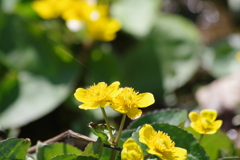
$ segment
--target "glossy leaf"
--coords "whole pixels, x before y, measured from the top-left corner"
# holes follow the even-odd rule
[[[27,155],[27,151],[31,144],[30,140],[28,139],[24,139],[11,138],[4,140],[0,142],[0,159],[4,160],[4,159],[8,160],[21,159],[25,159],[26,155]]]
[[[81,155],[81,156],[85,156],[87,157],[91,156],[91,157],[99,159],[101,157],[103,148],[103,144],[101,140],[102,139],[98,139],[98,141],[96,142],[89,143],[82,154]]]
[[[74,154],[79,155],[83,152],[77,148],[65,143],[58,143],[46,144],[39,142],[37,144],[37,159],[40,160],[49,160],[53,157],[58,155],[67,154]]]
[[[142,116],[138,119],[132,122],[128,127],[129,129],[133,129],[143,125],[147,123],[149,124],[154,123],[167,123],[171,125],[178,125],[186,121],[187,116],[187,112],[184,110],[160,110],[152,112],[146,114]]]
[[[0,25],[1,31],[0,36],[5,38],[0,40],[0,62],[9,70],[16,72],[16,77],[17,87],[13,86],[9,87],[8,91],[0,94],[13,93],[13,95],[9,95],[5,101],[0,101],[0,116],[1,126],[3,129],[12,128],[18,128],[51,112],[63,102],[68,96],[72,89],[71,87],[77,75],[78,68],[75,62],[61,59],[58,55],[57,51],[46,37],[46,33],[43,33],[40,26],[35,23],[28,23],[28,21],[19,16],[13,15],[4,15]]]

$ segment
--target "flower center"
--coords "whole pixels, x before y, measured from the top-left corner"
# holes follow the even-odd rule
[[[163,153],[164,152],[171,152],[174,147],[175,144],[170,138],[167,134],[160,131],[156,132],[158,133],[152,135],[150,139],[151,139],[151,143],[154,144],[154,148],[158,151],[157,152]]]

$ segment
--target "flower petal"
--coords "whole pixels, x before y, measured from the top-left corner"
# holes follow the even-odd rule
[[[80,109],[89,110],[95,109],[99,107],[100,105],[97,103],[95,103],[89,104],[86,103],[84,104],[79,105],[79,107]]]
[[[140,160],[144,160],[144,156],[142,150],[138,144],[131,138],[129,138],[125,143],[124,141],[123,148],[123,149],[121,153],[121,160],[133,160],[137,159]]]
[[[145,144],[148,145],[148,143],[151,137],[156,134],[156,132],[151,125],[147,124],[145,124],[139,131],[139,140],[140,142]],[[151,145],[150,143],[149,145]],[[149,148],[151,148],[150,146]]]
[[[190,115],[188,115],[191,121],[194,122],[198,120],[199,120],[199,116],[197,112],[193,111],[188,114]]]
[[[136,108],[130,108],[129,110],[128,108],[127,116],[131,119],[133,120],[138,118],[142,115],[142,111],[140,109]]]
[[[204,109],[206,110],[202,110],[200,114],[202,116],[208,120],[212,122],[217,118],[217,112],[214,110]]]
[[[84,103],[86,101],[85,97],[86,97],[87,90],[86,90],[82,88],[78,88],[74,94],[75,98],[79,101]]]
[[[216,120],[218,121],[214,121],[212,124],[212,130],[205,133],[208,134],[215,134],[217,131],[222,125],[222,120]]]
[[[183,149],[184,148],[175,147],[173,153],[174,160],[186,160],[187,156],[187,150]]]
[[[149,93],[141,93],[143,94],[139,94],[138,97],[141,97],[138,103],[138,107],[141,108],[143,108],[153,104],[155,101],[153,94]]]
[[[117,95],[121,93],[121,89],[120,91],[119,88],[120,82],[116,81],[117,82],[114,82],[110,85],[107,87],[107,92],[109,93],[109,97],[112,98],[116,97]]]

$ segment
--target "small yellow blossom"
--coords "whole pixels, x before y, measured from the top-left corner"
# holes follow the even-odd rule
[[[142,150],[138,144],[131,138],[130,138],[125,142],[124,142],[123,146],[123,150],[121,152],[121,160],[144,160],[144,156]]]
[[[137,108],[143,108],[147,107],[155,102],[153,95],[150,93],[145,93],[139,94],[139,93],[134,91],[133,88],[125,87],[126,88],[122,88],[122,92],[116,97],[112,100],[110,107],[119,112],[125,114],[127,114],[128,117],[132,119],[135,119],[141,116],[142,115],[142,111],[139,109]]]
[[[175,144],[166,133],[164,133],[161,131],[155,131],[151,125],[147,124],[146,124],[140,129],[139,134],[139,141],[147,145],[149,149],[147,149],[147,152],[150,154],[155,155],[159,157],[163,160],[185,160],[187,157],[187,152],[185,149],[177,147],[175,147]]]
[[[79,1],[71,0],[35,0],[37,1],[33,1],[32,6],[33,8],[42,18],[47,19],[56,18],[62,15],[62,13],[66,11],[68,9],[66,8],[71,8],[76,5],[75,3]]]
[[[216,131],[220,128],[222,124],[222,120],[216,120],[217,116],[217,112],[215,110],[211,110],[207,109],[206,110],[202,110],[200,113],[200,115],[196,112],[194,111],[189,113],[189,117],[192,122],[191,123],[191,127],[197,132],[201,134],[212,134],[216,133]]]
[[[95,109],[99,107],[107,107],[105,106],[109,105],[110,101],[118,95],[121,91],[119,88],[120,83],[117,81],[111,84],[112,85],[107,86],[107,84],[103,82],[99,82],[96,86],[95,84],[89,88],[88,89],[80,88],[77,89],[74,95],[77,100],[83,103],[78,107],[81,109],[89,110],[90,109]]]
[[[110,41],[116,38],[116,32],[120,30],[121,26],[119,22],[117,20],[110,18],[100,18],[99,20],[95,21],[91,21],[87,22],[87,30],[91,38],[98,40]]]

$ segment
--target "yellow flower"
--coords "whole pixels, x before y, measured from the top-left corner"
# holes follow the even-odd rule
[[[150,154],[155,155],[159,157],[163,160],[185,160],[187,157],[187,152],[185,149],[177,147],[175,147],[175,144],[166,133],[164,133],[161,131],[155,131],[151,125],[147,124],[146,124],[140,129],[139,134],[139,141],[147,145],[149,149],[147,149],[147,152]]]
[[[200,112],[200,116],[197,112],[193,112],[195,111],[189,113],[189,117],[192,122],[191,123],[191,127],[197,132],[201,134],[212,134],[216,133],[216,131],[220,128],[222,124],[222,120],[215,120],[217,117],[217,112],[213,110],[211,110],[205,109],[207,110],[203,110]]]
[[[120,30],[121,26],[119,22],[116,20],[111,18],[107,18],[107,17],[105,18],[101,18],[96,21],[88,21],[87,24],[87,29],[88,33],[93,39],[106,41],[110,41],[116,38],[116,32]]]
[[[116,97],[121,91],[119,88],[120,83],[117,81],[108,86],[107,85],[107,84],[103,82],[99,82],[96,86],[95,84],[89,88],[88,89],[80,88],[77,89],[74,95],[77,100],[83,103],[78,107],[81,109],[89,110],[90,109],[95,109],[99,107],[106,107],[114,97]]]
[[[144,160],[144,156],[142,150],[138,144],[131,138],[130,138],[125,142],[124,142],[123,146],[123,150],[121,152],[121,160]]]
[[[127,114],[128,117],[132,119],[135,119],[141,116],[142,112],[139,108],[143,108],[147,107],[155,102],[153,95],[150,93],[145,93],[139,94],[139,93],[134,91],[132,88],[126,87],[124,88],[123,88],[121,93],[116,97],[112,100],[110,107],[119,112],[125,114]]]
[[[71,0],[37,0],[32,3],[33,10],[34,9],[42,18],[47,19],[56,18],[61,15],[63,11],[70,7],[72,2]]]

